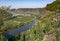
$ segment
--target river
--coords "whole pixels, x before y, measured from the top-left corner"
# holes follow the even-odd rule
[[[12,38],[13,37],[21,33],[22,32],[27,30],[31,28],[37,21],[35,18],[34,20],[23,26],[14,28],[14,29],[9,30],[4,33],[3,34],[6,39]]]

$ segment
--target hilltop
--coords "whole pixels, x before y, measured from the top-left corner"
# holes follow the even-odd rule
[[[57,0],[52,3],[47,5],[45,8],[46,9],[51,11],[60,12],[60,1],[58,0]]]

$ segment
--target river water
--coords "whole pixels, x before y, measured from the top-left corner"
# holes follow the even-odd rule
[[[31,28],[37,21],[35,18],[34,20],[23,26],[14,28],[15,29],[9,30],[3,34],[6,39],[8,39],[17,35],[24,31],[25,31]]]

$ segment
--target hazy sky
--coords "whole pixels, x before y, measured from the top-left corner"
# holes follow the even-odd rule
[[[46,6],[46,4],[51,3],[55,0],[0,0],[0,6],[9,6],[10,4],[11,8],[41,8]]]

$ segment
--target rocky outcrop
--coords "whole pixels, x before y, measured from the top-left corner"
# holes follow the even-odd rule
[[[56,34],[57,36],[56,32],[51,30],[52,31],[50,31],[46,33],[45,31],[44,36],[42,41],[56,41]]]

